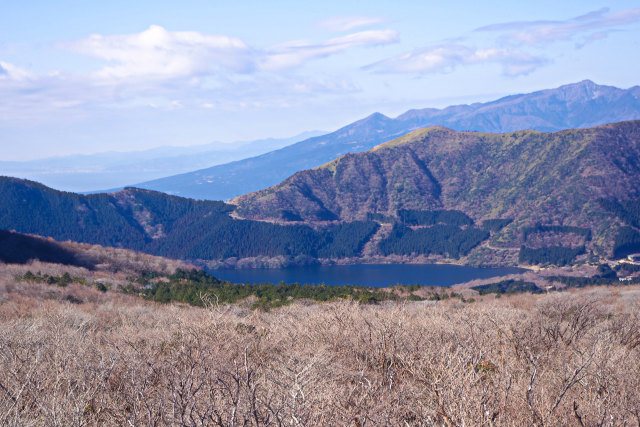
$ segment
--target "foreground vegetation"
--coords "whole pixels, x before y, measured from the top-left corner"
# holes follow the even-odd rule
[[[179,269],[174,274],[159,276],[150,274],[137,278],[136,282],[145,286],[141,292],[131,285],[124,290],[129,292],[138,293],[151,300],[162,303],[181,302],[196,306],[203,306],[213,303],[217,304],[234,303],[249,298],[254,301],[250,308],[257,308],[268,309],[289,304],[295,300],[304,299],[320,302],[333,301],[339,299],[351,299],[360,303],[371,304],[389,300],[397,301],[402,299],[419,300],[425,299],[410,292],[420,288],[416,285],[412,287],[402,286],[391,288],[375,288],[359,286],[336,286],[301,284],[296,283],[290,284],[282,282],[278,284],[267,283],[257,284],[236,284],[220,280],[208,274],[202,270],[192,270],[188,271]],[[401,297],[402,290],[406,296]]]
[[[276,425],[291,424],[314,425],[636,425],[640,420],[640,286],[586,288],[545,295],[484,296],[472,304],[461,304],[459,299],[362,305],[348,300],[317,304],[302,300],[269,311],[251,310],[252,299],[228,305],[209,300],[204,308],[151,302],[135,296],[73,282],[63,285],[38,280],[17,282],[12,278],[29,268],[46,271],[46,264],[6,268],[0,277],[0,425]],[[83,269],[66,267],[72,280],[84,274]],[[62,271],[48,271],[48,277],[62,277]]]

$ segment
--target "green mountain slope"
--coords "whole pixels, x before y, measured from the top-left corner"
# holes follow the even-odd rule
[[[0,177],[0,229],[48,236],[60,241],[67,240],[126,248],[178,259],[199,260],[224,260],[236,266],[240,258],[253,265],[270,265],[276,257],[279,263],[304,263],[323,258],[370,262],[455,260],[475,264],[546,264],[563,265],[606,257],[625,257],[640,250],[640,120],[554,133],[523,131],[501,134],[458,132],[438,126],[419,130],[359,154],[348,154],[316,169],[299,172],[276,186],[236,198],[234,204],[188,199],[131,187],[115,193],[86,196],[56,191],[34,182]]]
[[[588,241],[572,238],[575,232],[541,231],[536,238],[553,243],[553,234],[561,234],[554,243],[576,245],[586,244],[598,254],[611,253],[617,229],[611,226],[625,221],[624,216],[607,207],[606,201],[631,201],[640,200],[640,121],[631,121],[586,129],[547,133],[524,131],[501,134],[458,132],[440,127],[422,129],[359,154],[348,154],[316,169],[299,172],[275,187],[235,198],[238,214],[246,218],[315,221],[338,219],[344,221],[363,220],[375,216],[393,218],[403,209],[427,211],[450,209],[462,211],[478,223],[482,220],[501,218],[514,220],[493,236],[493,243],[509,248],[535,243],[524,241],[522,230],[536,224],[581,227],[593,231],[593,238]]]

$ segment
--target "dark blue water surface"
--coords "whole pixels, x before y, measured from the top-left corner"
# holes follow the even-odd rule
[[[341,285],[359,285],[375,287],[384,287],[399,284],[419,284],[424,285],[447,286],[476,279],[481,279],[518,273],[525,271],[517,268],[479,268],[463,266],[439,264],[379,264],[375,265],[347,265],[294,267],[275,269],[220,269],[209,271],[213,275],[221,279],[236,283],[278,283],[282,281],[286,283]]]

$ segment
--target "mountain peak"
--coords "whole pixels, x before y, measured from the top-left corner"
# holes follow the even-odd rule
[[[374,112],[365,118],[365,120],[368,119],[387,119],[389,118],[385,115],[379,112]]]
[[[591,99],[622,91],[622,90],[611,86],[599,85],[590,80],[587,79],[576,83],[564,85],[557,88],[549,90],[549,92],[561,93],[564,98],[568,101],[580,102],[583,99]]]
[[[579,82],[572,84],[564,85],[569,87],[574,86],[578,86],[593,89],[601,86],[589,79],[586,79]]]
[[[400,115],[396,117],[396,120],[405,121],[415,119],[419,119],[427,115],[437,113],[439,110],[435,108],[426,108],[422,109],[411,109]]]
[[[432,134],[455,133],[455,131],[446,127],[438,125],[435,125],[419,129],[402,136],[378,145],[374,147],[369,151],[373,152],[387,148],[392,148],[409,143],[414,143]]]
[[[374,112],[368,116],[358,122],[366,123],[370,123],[383,122],[391,120],[389,117],[379,112]]]

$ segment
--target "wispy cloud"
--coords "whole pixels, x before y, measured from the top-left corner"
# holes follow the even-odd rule
[[[381,23],[385,21],[383,18],[366,16],[342,16],[338,17],[333,17],[322,21],[318,23],[318,26],[336,32],[348,31],[354,29]]]
[[[608,8],[603,8],[566,20],[515,21],[493,24],[474,29],[474,33],[498,34],[486,43],[477,43],[485,46],[477,47],[465,41],[469,38],[459,38],[450,42],[430,45],[368,65],[364,68],[375,72],[424,74],[450,72],[459,67],[490,63],[501,65],[503,75],[513,77],[528,74],[553,61],[542,54],[529,52],[535,46],[569,40],[575,41],[577,49],[593,41],[605,38],[614,31],[622,31],[622,26],[640,22],[640,8],[622,10],[613,12]]]
[[[502,41],[531,45],[561,41],[572,40],[579,37],[585,40],[601,39],[607,36],[610,32],[617,31],[620,27],[640,21],[640,8],[629,9],[611,12],[609,8],[603,8],[563,21],[520,21],[501,23],[480,27],[475,31],[484,32],[499,32],[504,33],[501,38]]]
[[[108,64],[93,74],[95,78],[110,81],[120,81],[136,78],[167,80],[176,78],[195,77],[225,73],[245,74],[263,71],[280,70],[299,66],[310,60],[325,57],[342,52],[355,47],[380,45],[396,42],[399,34],[393,30],[371,30],[358,32],[315,43],[304,41],[292,41],[265,48],[250,47],[238,38],[221,35],[208,35],[193,31],[169,31],[157,25],[153,25],[144,31],[133,34],[105,36],[101,35],[93,35],[88,38],[59,44],[59,47],[107,61]]]
[[[247,106],[294,105],[313,96],[319,97],[358,92],[359,88],[347,78],[337,75],[303,75],[295,70],[309,61],[349,51],[354,48],[374,46],[395,42],[399,36],[394,30],[374,30],[357,32],[315,43],[303,41],[290,42],[268,47],[251,47],[239,38],[222,35],[210,35],[192,31],[171,31],[159,26],[152,26],[140,33],[115,35],[93,35],[83,39],[57,43],[55,47],[99,59],[95,70],[87,72],[60,71],[41,74],[32,73],[8,62],[0,62],[0,119],[17,119],[32,120],[38,117],[52,117],[56,111],[61,113],[70,109],[86,111],[96,108],[121,108],[146,106],[163,109],[194,108],[243,108]]]
[[[311,59],[321,58],[334,54],[342,52],[355,47],[366,46],[374,46],[392,43],[398,41],[398,33],[393,30],[369,30],[355,33],[331,39],[321,43],[316,44],[305,42],[290,42],[276,46],[267,49],[261,63],[261,68],[267,70],[276,70],[298,66]]]
[[[502,74],[508,76],[516,76],[528,74],[548,61],[544,58],[533,56],[523,51],[493,47],[487,48],[475,48],[459,44],[443,44],[422,48],[412,52],[400,55],[369,65],[364,68],[380,72],[425,74],[429,73],[445,73],[450,72],[460,66],[487,63],[496,63],[502,66]]]
[[[24,81],[33,77],[34,77],[33,73],[9,63],[0,61],[0,80],[8,80],[16,82]]]

